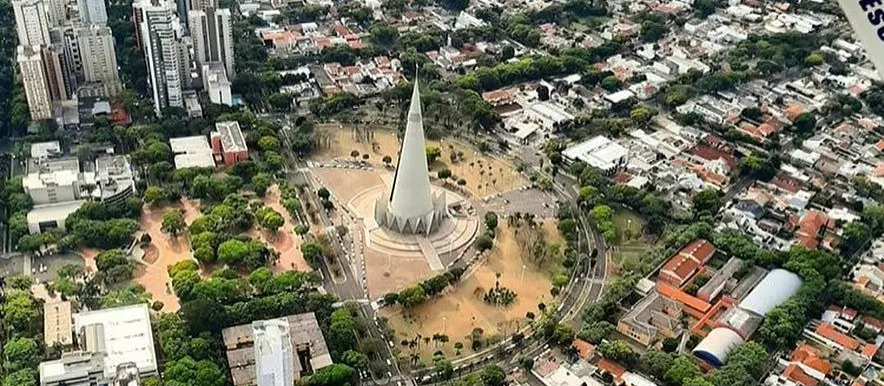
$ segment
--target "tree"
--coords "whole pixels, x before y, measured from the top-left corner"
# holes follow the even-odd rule
[[[143,192],[143,198],[146,203],[151,204],[162,202],[168,199],[169,196],[167,191],[163,188],[158,186],[150,186]]]
[[[672,367],[674,360],[673,356],[668,353],[654,349],[651,349],[639,358],[638,365],[640,370],[659,379],[663,380],[667,371]]]
[[[662,345],[662,349],[664,352],[671,353],[676,351],[678,347],[679,343],[679,340],[675,338],[667,338],[663,340]]]
[[[693,360],[679,355],[674,361],[672,365],[666,373],[665,372],[664,378],[667,384],[674,386],[683,386],[685,381],[688,379],[694,378],[702,375],[702,374],[697,364]]]
[[[491,211],[485,213],[484,218],[486,229],[493,232],[495,231],[498,225],[498,217],[496,213]]]
[[[2,304],[3,318],[3,324],[9,329],[18,334],[25,334],[32,330],[34,321],[38,318],[39,314],[36,302],[29,292],[17,290],[7,292],[6,297],[6,302]]]
[[[481,234],[476,240],[475,244],[478,251],[481,252],[487,251],[493,247],[493,239],[487,234]]]
[[[279,140],[273,136],[268,135],[260,138],[257,143],[258,147],[263,151],[269,151],[267,150],[278,151],[279,149]]]
[[[281,214],[277,212],[272,208],[268,206],[264,206],[256,212],[256,218],[258,223],[264,228],[269,231],[273,233],[277,232],[280,227],[284,225],[285,221]]]
[[[506,379],[507,375],[505,371],[500,367],[496,365],[489,365],[482,370],[481,377],[482,381],[485,386],[503,386],[507,385]]]
[[[613,340],[609,341],[606,341],[599,345],[599,353],[605,358],[620,362],[629,363],[633,362],[636,358],[636,356],[629,344],[620,340]]]
[[[409,287],[399,293],[398,302],[407,308],[412,308],[416,306],[421,304],[426,301],[427,297],[423,287],[419,285],[415,286]]]
[[[247,256],[251,252],[248,244],[242,241],[235,239],[231,239],[219,244],[217,251],[217,257],[220,262],[230,265],[235,265],[241,263]]]
[[[2,386],[37,386],[37,376],[34,368],[28,368],[19,370],[8,374],[6,378],[2,381]]]
[[[99,253],[96,257],[96,266],[99,271],[106,272],[114,267],[128,265],[129,261],[124,251],[120,249],[112,249]]]
[[[31,369],[36,368],[40,361],[41,357],[37,343],[32,338],[19,337],[11,339],[4,344],[3,349],[3,353],[6,360],[4,366],[7,372],[14,372],[23,369]]]
[[[534,360],[530,357],[526,356],[522,356],[524,357],[519,358],[518,362],[520,367],[527,371],[530,371],[534,366]]]
[[[449,360],[442,355],[437,355],[433,357],[434,367],[434,371],[435,375],[438,380],[447,380],[451,378],[454,372],[453,366]]]
[[[352,350],[348,350],[343,353],[342,357],[342,361],[347,365],[359,370],[368,370],[369,366],[369,358],[365,354]]]
[[[300,249],[304,258],[312,267],[317,267],[324,253],[323,248],[318,244],[310,242],[311,243],[305,243],[301,245]]]
[[[599,84],[600,87],[605,90],[611,92],[619,90],[622,86],[622,82],[615,76],[609,76],[601,80]]]
[[[649,20],[647,20],[641,23],[641,38],[646,42],[654,42],[662,38],[665,34],[669,32],[669,28],[662,24],[661,23]]]
[[[650,120],[657,113],[652,109],[645,106],[641,106],[633,109],[630,113],[630,118],[636,123],[640,125],[646,125]]]
[[[332,364],[317,371],[307,379],[307,386],[348,386],[354,384],[356,372],[349,366],[341,364]]]
[[[446,168],[446,169],[439,170],[437,173],[437,177],[440,179],[444,180],[449,178],[453,175],[452,174],[451,170]]]
[[[546,101],[549,100],[550,96],[550,91],[546,86],[540,85],[536,88],[536,91],[538,96],[538,100],[542,101]]]
[[[392,159],[389,155],[385,155],[382,159],[382,162],[386,165],[384,166],[390,167],[391,161],[392,163]]]
[[[309,228],[308,226],[303,224],[298,224],[294,229],[294,230],[297,235],[302,236],[309,232]]]
[[[597,321],[583,326],[577,335],[579,338],[587,341],[593,344],[599,344],[604,339],[611,335],[616,329],[614,325],[606,321]]]
[[[695,215],[705,214],[714,216],[719,210],[722,204],[721,199],[721,195],[719,191],[715,189],[705,189],[695,194],[693,198],[692,204]]]
[[[428,145],[425,149],[428,164],[431,164],[435,162],[441,155],[441,150],[438,146]]]
[[[168,233],[174,237],[177,237],[186,228],[186,224],[184,218],[184,211],[179,209],[166,212],[163,217],[161,229],[164,233]]]
[[[251,180],[251,184],[253,189],[259,196],[263,197],[272,183],[272,177],[270,174],[261,172],[255,175]]]
[[[317,190],[317,196],[323,200],[327,201],[330,197],[330,193],[327,188],[323,187]]]
[[[800,114],[795,118],[794,125],[797,131],[801,134],[808,134],[813,133],[816,127],[817,121],[813,114],[808,112],[805,112]]]
[[[214,363],[208,360],[203,360],[197,361],[188,356],[178,360],[167,362],[163,374],[166,385],[197,386],[225,386],[227,382],[226,377],[219,367]]]
[[[693,10],[695,15],[700,19],[704,19],[716,12],[716,10],[719,6],[719,0],[697,0],[693,5]]]

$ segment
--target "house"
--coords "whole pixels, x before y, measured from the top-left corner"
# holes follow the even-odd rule
[[[831,345],[842,350],[854,351],[860,347],[860,343],[854,338],[837,330],[833,324],[826,322],[824,322],[819,325],[815,331],[816,335],[826,340]]]
[[[798,223],[798,229],[796,230],[794,239],[797,244],[813,249],[818,247],[826,228],[834,228],[834,222],[824,213],[814,210],[808,210]]]

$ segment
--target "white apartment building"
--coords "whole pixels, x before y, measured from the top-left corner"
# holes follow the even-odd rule
[[[17,53],[17,59],[28,104],[31,118],[33,120],[41,120],[52,118],[51,107],[51,99],[48,80],[44,70],[41,52],[39,46],[18,46]]]
[[[235,74],[233,40],[231,22],[231,15],[229,9],[211,9],[205,10],[194,10],[189,13],[189,22],[191,34],[193,40],[194,58],[198,67],[209,63],[220,62],[224,67],[228,78],[232,78]]]
[[[77,3],[81,22],[86,25],[105,25],[107,22],[107,15],[106,6],[104,0],[78,0]]]
[[[49,18],[47,14],[46,6],[43,0],[15,0],[12,2],[15,18],[19,45],[26,46],[46,45],[50,44],[49,29]]]
[[[140,14],[140,35],[147,65],[150,86],[156,114],[160,115],[163,109],[170,106],[183,107],[183,88],[185,83],[180,36],[180,24],[174,14],[174,5],[162,2],[152,2],[144,0],[133,6],[134,11]]]
[[[233,106],[231,87],[231,83],[228,78],[223,67],[220,63],[210,63],[202,67],[203,86],[209,97],[212,103]]]
[[[86,27],[79,28],[76,33],[84,80],[88,84],[94,84],[102,97],[111,97],[122,91],[122,86],[117,68],[117,62],[115,54],[114,40],[109,27],[93,24]]]

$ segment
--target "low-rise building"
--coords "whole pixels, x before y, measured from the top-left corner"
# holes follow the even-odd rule
[[[610,175],[625,167],[629,153],[628,149],[616,142],[604,136],[598,136],[566,149],[561,153],[570,162],[581,161],[592,167],[599,168],[602,172]]]
[[[192,167],[215,167],[215,162],[211,148],[205,136],[201,135],[197,136],[170,138],[170,147],[174,154],[174,162],[176,169]]]
[[[653,292],[637,303],[618,323],[617,330],[623,334],[648,347],[660,338],[673,338],[680,335],[683,329],[680,320],[682,313],[682,306],[675,301],[659,295],[657,292]]]
[[[668,261],[663,267],[658,276],[658,280],[670,284],[674,286],[679,287],[686,283],[715,253],[715,248],[709,241],[705,240],[699,239],[686,246]]]
[[[237,163],[248,159],[248,150],[244,136],[237,121],[216,122],[216,131],[211,134],[212,142],[212,150],[213,154],[220,154],[225,164],[229,167]]]

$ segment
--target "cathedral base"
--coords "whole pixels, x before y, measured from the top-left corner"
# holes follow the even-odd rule
[[[399,233],[418,235],[429,235],[439,229],[441,223],[449,217],[446,207],[445,197],[444,193],[438,193],[433,195],[433,210],[423,216],[409,217],[404,217],[396,214],[392,209],[389,200],[385,197],[378,198],[375,202],[374,211],[375,221],[381,226]]]

